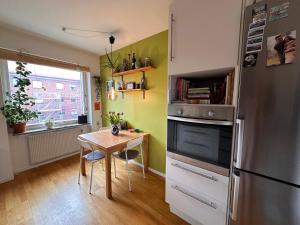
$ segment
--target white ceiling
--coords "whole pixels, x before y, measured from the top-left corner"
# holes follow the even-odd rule
[[[70,45],[92,52],[99,54],[105,53],[105,48],[109,46],[108,35],[100,35],[96,37],[85,38],[65,33],[61,30],[63,26],[82,29],[108,31],[109,32],[117,30],[117,38],[114,48],[117,49],[143,39],[147,37],[167,29],[168,25],[168,10],[171,0],[25,0],[0,0],[0,22],[8,24],[55,40]]]

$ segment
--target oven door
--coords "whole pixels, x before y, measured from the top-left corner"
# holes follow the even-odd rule
[[[232,130],[233,132],[232,122],[228,121],[219,121],[195,119],[169,116],[168,121],[167,149],[169,153],[173,153],[179,155],[193,159],[216,165],[221,167],[228,168],[230,167],[231,150],[232,142]]]

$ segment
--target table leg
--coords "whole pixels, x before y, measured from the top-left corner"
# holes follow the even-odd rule
[[[112,198],[112,194],[111,179],[111,154],[107,152],[105,158],[105,165],[106,181],[106,197],[110,199]]]
[[[143,153],[144,161],[144,168],[145,172],[148,172],[149,158],[149,135],[145,135],[143,141],[143,151],[144,155]]]
[[[81,172],[82,176],[86,176],[86,171],[85,162],[85,158],[82,158],[81,161],[81,166],[80,164],[81,170]],[[83,156],[85,152],[84,151],[83,149]]]

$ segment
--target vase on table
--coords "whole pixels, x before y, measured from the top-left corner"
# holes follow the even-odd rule
[[[111,127],[111,133],[114,135],[118,135],[119,133],[119,129],[120,131],[118,124],[112,124]]]

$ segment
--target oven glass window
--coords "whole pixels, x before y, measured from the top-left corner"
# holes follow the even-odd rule
[[[230,126],[210,125],[194,123],[180,122],[181,121],[168,120],[168,151],[169,151],[195,159],[200,160],[222,166],[228,168],[230,164],[231,150],[232,131],[232,127]]]

